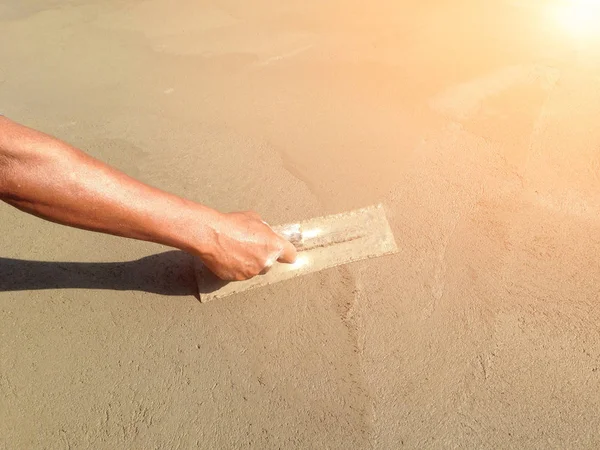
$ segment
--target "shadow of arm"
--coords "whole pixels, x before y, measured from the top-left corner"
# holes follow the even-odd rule
[[[47,262],[0,258],[0,292],[49,289],[89,289],[134,290],[174,296],[190,295],[199,296],[194,271],[193,257],[181,251],[170,251],[127,262],[97,263],[73,262]]]

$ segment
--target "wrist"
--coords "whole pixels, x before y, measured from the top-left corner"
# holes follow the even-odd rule
[[[169,239],[173,242],[169,245],[200,257],[210,252],[217,235],[218,223],[222,214],[215,210],[199,204],[190,201],[184,200],[181,210],[175,213],[170,220],[171,224],[169,227]]]

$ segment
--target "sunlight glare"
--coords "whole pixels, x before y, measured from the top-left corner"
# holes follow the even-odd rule
[[[574,37],[581,38],[585,38],[590,37],[594,34],[600,34],[600,0],[567,0],[556,5],[554,12],[555,19],[560,27],[565,31]]]

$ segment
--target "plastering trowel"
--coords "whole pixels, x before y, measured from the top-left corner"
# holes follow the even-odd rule
[[[277,263],[266,273],[245,281],[225,282],[218,279],[204,267],[200,261],[197,262],[196,275],[201,302],[205,302],[284,280],[359,260],[376,257],[397,252],[397,247],[382,205],[373,206],[344,213],[311,219],[303,222],[275,227],[273,229],[293,243],[298,250],[297,261],[293,264],[283,264]]]

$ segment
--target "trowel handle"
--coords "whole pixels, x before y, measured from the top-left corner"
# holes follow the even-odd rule
[[[301,247],[303,240],[302,232],[299,224],[291,224],[280,227],[276,228],[275,231],[297,247]]]

